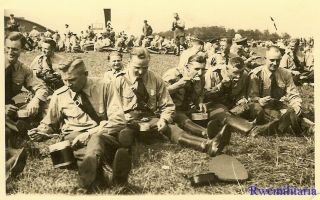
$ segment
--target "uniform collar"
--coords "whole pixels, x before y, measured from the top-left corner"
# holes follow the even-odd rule
[[[279,66],[278,68],[275,72],[271,72],[266,65],[265,65],[263,69],[263,70],[267,77],[271,77],[272,74],[276,74],[279,70]]]
[[[12,65],[14,66],[14,70],[17,71],[21,65],[20,61],[18,60]],[[8,68],[10,65],[9,60],[8,62],[7,58],[5,58],[5,68]]]

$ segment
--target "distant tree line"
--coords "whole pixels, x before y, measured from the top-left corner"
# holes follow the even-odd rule
[[[286,39],[290,39],[290,34],[286,33],[281,34],[281,36],[276,33],[271,33],[267,30],[261,31],[257,29],[253,30],[248,30],[238,29],[240,30],[236,31],[233,29],[226,29],[225,27],[221,26],[213,26],[209,27],[194,27],[186,29],[186,35],[190,34],[202,40],[208,40],[222,38],[222,37],[233,38],[237,32],[243,36],[243,37],[247,37],[250,41],[251,39],[258,40],[270,40],[274,41],[279,39],[281,38]],[[173,31],[167,31],[165,32],[159,32],[158,34],[167,38],[172,38],[173,36]]]

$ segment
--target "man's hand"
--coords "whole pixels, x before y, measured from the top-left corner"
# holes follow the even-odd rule
[[[180,88],[184,87],[187,83],[191,81],[191,79],[187,77],[187,78],[184,77],[182,78],[177,82],[176,83],[175,85],[179,88]]]
[[[236,105],[247,104],[248,102],[249,101],[245,98],[241,98],[241,99],[237,101]]]
[[[28,131],[28,135],[32,141],[36,141],[38,142],[51,138],[51,136],[47,134],[39,132],[40,131],[36,128],[35,128],[33,129],[32,129]]]
[[[161,133],[165,131],[168,127],[168,125],[166,121],[167,120],[161,119],[159,119],[157,123],[157,127],[159,132]]]
[[[300,106],[294,106],[293,108],[297,116],[299,116],[302,112],[302,110]]]
[[[40,100],[36,98],[33,98],[29,103],[27,106],[27,108],[28,116],[32,116],[37,114],[39,110],[40,104],[39,106]]]
[[[259,104],[262,106],[264,106],[268,104],[268,103],[272,98],[269,96],[264,97],[259,99]]]
[[[298,71],[291,71],[292,74],[296,76],[302,74]]]
[[[226,87],[230,87],[231,81],[231,79],[229,78],[224,78],[221,82],[221,86],[225,88]]]
[[[207,113],[207,105],[204,103],[199,103],[199,111],[203,113]]]
[[[91,136],[92,135],[88,132],[84,132],[86,133],[83,133],[77,136],[72,142],[72,148],[78,148],[78,147],[80,148],[86,145],[87,145],[88,142]]]
[[[16,106],[9,104],[7,105],[5,105],[5,115],[10,115],[16,113],[18,109]]]

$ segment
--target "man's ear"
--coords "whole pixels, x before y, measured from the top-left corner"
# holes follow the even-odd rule
[[[88,76],[88,71],[85,71],[85,76]]]

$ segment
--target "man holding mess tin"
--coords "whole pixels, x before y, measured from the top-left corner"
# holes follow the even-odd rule
[[[149,70],[150,54],[146,48],[134,48],[130,53],[130,61],[127,68],[123,73],[119,74],[115,81],[115,84],[120,96],[123,106],[126,118],[129,122],[131,130],[140,139],[146,139],[163,135],[169,138],[172,142],[183,145],[185,140],[194,139],[197,143],[196,145],[186,146],[207,153],[211,156],[213,156],[223,148],[219,143],[221,139],[220,135],[215,139],[210,140],[191,135],[172,122],[175,112],[175,105],[166,86],[166,83],[159,77]]]
[[[125,134],[122,131],[125,126],[125,120],[120,102],[117,94],[110,82],[104,82],[100,80],[92,78],[88,78],[88,72],[82,59],[76,57],[64,61],[59,67],[62,79],[65,85],[53,93],[49,106],[47,114],[39,126],[28,133],[31,139],[39,141],[52,137],[54,133],[61,132],[63,139],[72,142],[72,146],[74,150],[74,154],[78,161],[79,173],[79,185],[84,188],[89,189],[96,185],[101,180],[108,185],[113,184],[126,184],[128,179],[128,174],[131,168],[131,157],[127,145],[121,142],[121,134]]]

